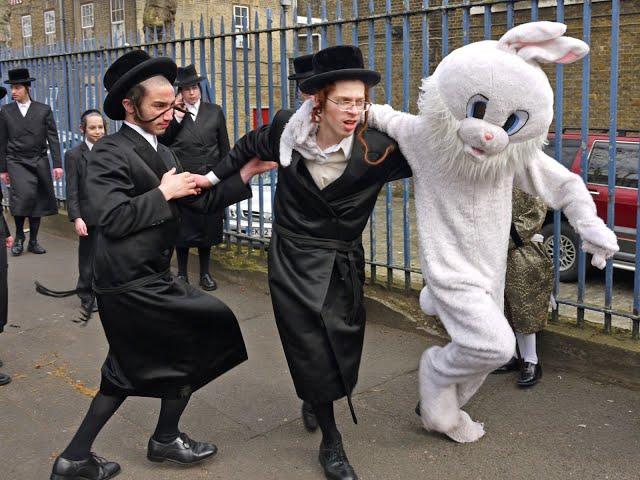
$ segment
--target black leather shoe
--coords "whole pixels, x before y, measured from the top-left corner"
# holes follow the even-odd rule
[[[47,250],[43,248],[39,243],[30,241],[27,248],[29,252],[36,254],[45,254]]]
[[[11,384],[11,378],[9,375],[2,373],[0,373],[0,386],[9,384],[10,382]]]
[[[217,285],[209,273],[207,273],[200,277],[200,285],[203,290],[208,291],[212,291],[217,289]]]
[[[316,431],[318,427],[318,424],[316,416],[313,410],[312,406],[309,402],[303,401],[302,408],[302,418],[304,426],[307,431],[312,432]]]
[[[542,368],[540,364],[534,364],[529,362],[525,362],[521,370],[517,381],[517,385],[521,387],[529,387],[533,386],[538,383],[539,379],[542,378]]]
[[[114,477],[119,474],[121,469],[118,463],[108,461],[91,453],[90,457],[84,460],[76,461],[68,460],[60,456],[56,458],[50,478],[50,480],[106,480]]]
[[[512,357],[507,363],[496,369],[491,373],[496,374],[501,374],[510,372],[520,370],[521,366],[521,362],[518,358]]]
[[[23,252],[23,245],[24,239],[22,238],[15,238],[14,243],[11,249],[11,252],[13,256],[20,256]]]
[[[183,465],[188,465],[197,463],[216,454],[218,449],[214,444],[194,441],[188,437],[185,433],[180,433],[178,437],[173,441],[169,443],[162,443],[155,441],[153,438],[149,439],[147,457],[150,461],[159,462],[169,461]]]
[[[185,275],[178,274],[177,276],[176,274],[176,278],[183,281],[188,284],[189,284],[189,280],[187,276]]]
[[[329,446],[320,445],[319,456],[319,461],[324,470],[325,476],[328,480],[357,480],[358,478],[345,453],[341,442],[338,442]]]

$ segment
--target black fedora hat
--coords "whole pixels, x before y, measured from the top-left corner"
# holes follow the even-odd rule
[[[309,77],[313,74],[313,54],[309,54],[296,57],[293,61],[294,73],[288,76],[288,80],[295,80],[300,81],[305,79]]]
[[[198,76],[195,66],[192,64],[185,67],[178,67],[177,72],[176,82],[175,83],[177,87],[181,87],[193,85],[197,84],[206,79],[206,77],[202,76]]]
[[[8,71],[9,78],[4,82],[7,84],[19,84],[30,85],[32,81],[35,81],[36,79],[30,76],[28,68],[19,68],[13,69]]]
[[[302,92],[308,94],[313,94],[326,85],[341,80],[360,80],[369,86],[373,86],[380,82],[380,74],[376,71],[365,69],[362,53],[358,47],[350,45],[329,47],[319,51],[313,56],[313,73],[311,76],[300,83],[299,87]]]
[[[0,87],[0,100],[2,100],[7,94],[8,93],[6,88],[1,86]]]
[[[177,72],[177,67],[174,61],[167,57],[151,58],[144,50],[133,50],[119,57],[109,68],[105,74],[103,80],[104,86],[108,93],[104,101],[104,113],[113,120],[125,120],[125,110],[121,102],[132,87],[145,80],[158,75],[163,76],[173,85]]]

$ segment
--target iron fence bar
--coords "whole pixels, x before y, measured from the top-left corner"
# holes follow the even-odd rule
[[[260,34],[255,34],[255,56],[256,100],[255,104],[256,114],[256,128],[260,128],[263,124],[262,117],[261,86],[260,49]],[[259,236],[263,238],[265,233],[264,220],[264,186],[263,175],[258,175],[258,198],[259,220]],[[257,12],[255,14],[255,25],[256,29],[259,29],[259,18]],[[252,217],[252,208],[249,206],[249,217]],[[260,248],[261,254],[264,254],[264,249]]]
[[[444,9],[441,12],[441,29],[442,33],[441,50],[441,54],[443,59],[449,52],[449,21],[448,10]],[[443,6],[448,6],[448,0],[442,0]]]
[[[483,23],[484,39],[489,41],[492,37],[492,18],[491,5],[485,5],[484,8]]]
[[[377,257],[376,245],[376,211],[377,209],[374,203],[371,213],[369,221],[370,249],[371,268],[370,271],[372,282],[375,283],[377,279],[377,265],[374,263]],[[367,20],[368,50],[368,68],[375,71],[375,25],[373,19]],[[374,4],[373,0],[369,0],[369,11],[372,15],[374,11]],[[371,89],[371,101],[375,103],[375,89]]]
[[[618,70],[619,62],[618,58],[619,42],[619,32],[620,24],[619,20],[620,12],[620,4],[619,0],[612,0],[612,9],[611,18],[612,22],[611,31],[611,62],[610,85],[609,124],[609,152],[607,194],[608,201],[607,210],[607,226],[613,231],[615,224],[615,183],[616,161],[617,111],[618,79]],[[605,308],[610,310],[612,302],[613,268],[613,260],[612,258],[607,261],[605,272]],[[604,329],[605,333],[611,333],[612,325],[611,313],[606,312]]]
[[[423,9],[424,13],[421,15],[422,39],[422,64],[423,62],[422,72],[423,78],[428,76],[430,72],[430,53],[429,49],[430,43],[429,20],[429,14],[426,12],[429,8],[429,0],[423,0]]]
[[[531,21],[538,21],[539,12],[538,7],[539,9],[538,0],[531,0]]]
[[[598,312],[610,315],[613,315],[630,319],[635,323],[640,321],[640,318],[637,314],[616,310],[612,308],[603,307],[582,303],[575,301],[567,299],[557,299],[556,301],[557,303],[567,305],[573,307],[582,307],[587,310]]]
[[[405,274],[405,291],[408,293],[411,287],[411,273],[407,270],[410,266],[411,260],[410,235],[409,212],[409,195],[410,189],[409,180],[405,178],[403,182],[403,251]],[[410,93],[409,87],[410,77],[410,51],[409,38],[410,32],[409,17],[406,15],[403,19],[403,65],[402,73],[403,77],[402,89],[403,97],[403,111],[409,111]],[[409,0],[404,0],[405,11],[409,9]]]
[[[465,6],[463,9],[463,45],[467,45],[470,41],[470,7],[466,7],[470,2],[469,0],[465,0]]]
[[[275,110],[273,72],[273,33],[267,33],[267,55],[268,63],[267,61],[268,77],[268,94],[269,122],[271,123],[275,114]],[[275,200],[276,172],[272,169],[269,174],[271,189],[270,188],[271,200],[271,205],[274,206]],[[273,21],[271,9],[267,9],[267,28],[271,28]],[[272,217],[272,226],[274,220],[273,207],[271,213]]]
[[[391,183],[387,181],[386,186],[386,237],[387,259],[387,288],[391,288],[393,281],[393,269],[390,267],[393,263],[393,237],[392,233],[393,223],[393,191]],[[386,103],[391,104],[392,100],[392,19],[389,15],[385,22],[385,47],[386,51],[385,60],[385,97]],[[387,13],[391,13],[391,0],[386,0],[386,9]]]
[[[358,45],[359,41],[359,22],[360,22],[359,18],[358,0],[352,0],[352,19],[354,20],[352,32],[352,45]]]
[[[351,23],[352,21],[343,20],[342,15],[342,9],[341,0],[337,0],[336,5],[336,21],[340,23],[335,23],[336,27],[336,45],[343,45],[342,26],[347,23]]]

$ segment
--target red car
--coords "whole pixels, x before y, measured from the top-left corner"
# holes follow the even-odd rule
[[[616,164],[615,187],[614,230],[618,239],[620,250],[614,257],[613,267],[629,270],[635,270],[638,170],[640,138],[637,131],[619,131],[616,140]],[[605,130],[600,133],[590,133],[587,142],[588,165],[587,178],[587,187],[593,197],[597,210],[598,216],[607,222],[608,198],[608,188],[609,137]],[[560,245],[560,280],[565,282],[576,281],[578,272],[578,236],[562,214]],[[581,174],[580,131],[565,130],[562,135],[562,164],[574,173]],[[553,248],[553,211],[549,210],[542,231],[546,249],[551,255]],[[549,137],[549,144],[543,148],[546,154],[555,158],[555,134],[551,133]]]

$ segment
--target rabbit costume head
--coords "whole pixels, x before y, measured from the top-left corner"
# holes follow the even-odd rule
[[[577,39],[563,36],[567,25],[544,21],[524,24],[511,29],[498,41],[481,41],[464,46],[450,53],[438,66],[433,75],[423,81],[419,102],[420,112],[435,121],[429,123],[438,126],[429,139],[442,144],[442,169],[475,178],[491,177],[505,169],[515,170],[542,146],[553,117],[553,91],[539,63],[571,63],[585,56],[589,50],[587,44]]]

